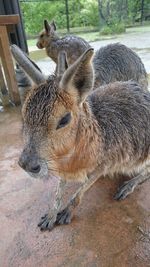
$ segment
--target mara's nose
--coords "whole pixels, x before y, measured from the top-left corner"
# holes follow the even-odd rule
[[[40,165],[37,160],[36,157],[32,156],[32,157],[28,155],[23,152],[22,153],[20,157],[18,162],[19,166],[25,170],[25,171],[33,173],[39,173],[41,168]]]
[[[37,42],[36,45],[39,49],[42,49],[43,47],[41,43],[39,42]]]

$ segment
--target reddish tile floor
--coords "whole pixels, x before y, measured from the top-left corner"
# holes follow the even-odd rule
[[[17,164],[18,157],[22,147],[21,132],[21,117],[18,109],[12,109],[6,112],[0,113],[0,267],[39,267],[80,267],[84,266],[89,267],[146,267],[150,265],[150,181],[146,182],[142,185],[130,196],[126,200],[119,202],[113,200],[113,196],[121,180],[110,180],[107,178],[99,180],[86,194],[81,205],[78,209],[71,225],[55,227],[51,232],[41,232],[37,226],[39,219],[52,204],[57,183],[57,179],[52,179],[47,183],[30,178]],[[67,187],[65,197],[67,198],[74,189],[74,185],[72,184]]]

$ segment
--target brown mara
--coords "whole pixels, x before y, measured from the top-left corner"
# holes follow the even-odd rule
[[[43,179],[48,178],[49,173],[58,175],[62,178],[56,196],[56,202],[53,209],[41,219],[39,226],[41,230],[51,229],[57,224],[66,224],[70,223],[75,209],[80,202],[83,195],[100,176],[110,175],[114,177],[118,174],[125,174],[129,176],[129,181],[124,183],[114,197],[118,200],[123,199],[134,190],[137,185],[150,178],[150,93],[143,90],[135,81],[119,82],[115,82],[101,87],[93,91],[94,76],[92,63],[93,49],[90,48],[81,55],[71,66],[67,66],[65,52],[59,53],[57,72],[46,80],[38,70],[33,68],[31,78],[38,81],[36,87],[33,88],[26,99],[22,110],[25,145],[19,160],[19,165],[27,172],[34,177]],[[78,180],[83,182],[82,186],[76,192],[63,210],[61,210],[61,196],[65,182],[72,180]],[[12,51],[15,56],[14,48],[12,46]]]
[[[90,48],[90,47],[89,43],[84,40],[84,39],[74,35],[67,35],[63,37],[59,37],[56,31],[56,25],[54,21],[53,21],[49,24],[47,20],[44,20],[44,28],[40,33],[36,44],[39,49],[41,49],[45,48],[46,53],[57,65],[58,56],[59,52],[64,51],[68,54],[67,55],[68,64],[72,64],[86,49]]]

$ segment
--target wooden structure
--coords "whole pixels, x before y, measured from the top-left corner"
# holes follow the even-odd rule
[[[20,19],[19,15],[1,15],[0,18],[0,57],[3,69],[3,72],[2,71],[0,66],[0,89],[3,96],[3,92],[7,92],[6,89],[5,81],[6,80],[8,91],[9,96],[11,101],[15,104],[20,104],[20,100],[18,88],[17,84],[16,79],[13,62],[9,46],[10,46],[9,41],[8,34],[14,30],[13,28],[15,24],[17,24],[20,20]],[[5,80],[3,74],[4,71]]]

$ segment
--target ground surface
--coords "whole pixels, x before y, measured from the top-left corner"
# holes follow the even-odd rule
[[[18,158],[23,145],[21,135],[21,115],[18,109],[13,108],[4,112],[0,113],[0,216],[0,267],[85,267],[150,267],[150,181],[146,182],[142,185],[131,195],[126,200],[119,202],[113,200],[113,196],[117,188],[125,178],[119,178],[119,180],[111,180],[107,178],[99,180],[86,194],[81,205],[77,210],[74,219],[70,225],[57,227],[50,232],[41,232],[37,226],[40,218],[53,204],[54,197],[57,184],[56,178],[51,179],[46,183],[30,178],[17,164]],[[132,47],[140,53],[148,71],[150,74],[150,59],[148,51],[150,48],[150,35],[145,32],[141,35],[133,34],[129,36],[122,36],[120,41]],[[52,69],[55,65],[47,58],[37,61],[44,71]],[[75,185],[71,184],[66,190],[65,197],[67,199],[75,189]],[[96,42],[92,45],[96,47],[105,43]]]
[[[53,203],[57,180],[54,178],[45,183],[31,178],[18,166],[17,162],[22,147],[20,110],[12,109],[8,111],[0,114],[0,215],[0,267],[14,267],[18,266],[23,267],[80,267],[84,266],[89,267],[146,267],[150,265],[150,180],[142,185],[130,196],[126,200],[118,202],[113,200],[113,196],[122,179],[117,180],[101,179],[86,194],[81,205],[78,209],[74,218],[70,225],[57,227],[50,232],[41,232],[37,226],[40,218]],[[66,190],[65,199],[69,197],[75,186],[72,184]]]

